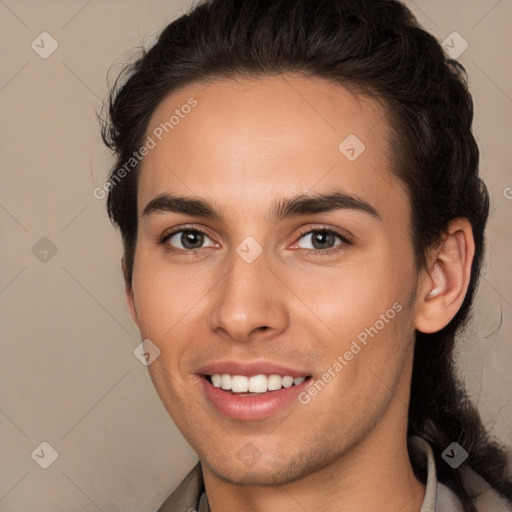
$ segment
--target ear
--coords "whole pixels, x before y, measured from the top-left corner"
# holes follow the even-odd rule
[[[415,320],[415,328],[419,331],[426,333],[431,333],[439,331],[447,325],[457,313],[464,299],[469,285],[471,274],[471,269],[475,248],[472,229],[468,219],[460,218],[451,221],[444,236],[442,243],[431,253],[418,290]]]
[[[134,301],[134,297],[133,290],[131,282],[131,276],[129,276],[126,265],[124,256],[121,261],[121,266],[125,284],[125,292],[127,303],[131,318],[135,324],[139,327],[137,314]]]

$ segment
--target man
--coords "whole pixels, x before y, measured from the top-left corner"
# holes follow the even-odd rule
[[[113,89],[108,122],[102,131],[105,141],[118,157],[108,183],[108,207],[112,220],[120,227],[124,243],[123,269],[129,308],[151,357],[150,376],[167,411],[201,460],[159,510],[239,511],[287,511],[298,510],[388,512],[510,510],[512,483],[507,477],[504,451],[487,436],[479,417],[453,374],[452,353],[456,331],[468,314],[479,273],[488,208],[487,191],[478,177],[478,149],[471,133],[472,103],[457,64],[448,60],[433,37],[421,30],[407,8],[393,0],[363,1],[349,0],[216,0],[204,2],[166,28],[155,45],[130,69],[123,85]]]

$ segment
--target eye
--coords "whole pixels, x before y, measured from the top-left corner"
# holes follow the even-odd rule
[[[298,243],[297,244],[301,249],[305,249],[307,253],[314,254],[335,252],[342,249],[338,246],[350,245],[350,241],[340,233],[332,229],[322,228],[318,228],[301,233]]]
[[[205,232],[197,229],[181,229],[183,230],[176,231],[165,236],[162,241],[168,250],[175,251],[189,251],[201,249],[206,239],[211,240]],[[212,242],[210,246],[214,246],[216,244]]]

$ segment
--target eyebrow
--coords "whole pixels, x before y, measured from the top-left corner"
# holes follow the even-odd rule
[[[301,194],[287,198],[282,198],[274,202],[266,218],[270,222],[283,220],[291,217],[312,215],[339,210],[351,210],[367,214],[375,219],[382,220],[380,215],[374,207],[362,199],[338,190],[310,195]],[[222,207],[198,197],[189,197],[164,193],[157,196],[147,204],[142,212],[142,216],[161,213],[176,213],[222,221],[224,216]]]

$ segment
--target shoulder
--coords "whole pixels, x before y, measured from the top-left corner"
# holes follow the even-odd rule
[[[476,507],[478,512],[512,512],[512,506],[506,502],[496,490],[481,476],[468,466],[467,466],[460,469],[460,471],[462,480],[466,487],[472,495],[476,497]]]
[[[408,438],[408,445],[411,462],[415,468],[426,476],[426,493],[421,512],[463,512],[463,505],[457,494],[448,486],[438,480],[434,454],[431,445],[423,438],[413,435]],[[475,504],[477,512],[512,512],[512,508],[489,483],[469,466],[462,466],[459,471],[463,484],[471,495],[475,497]]]

